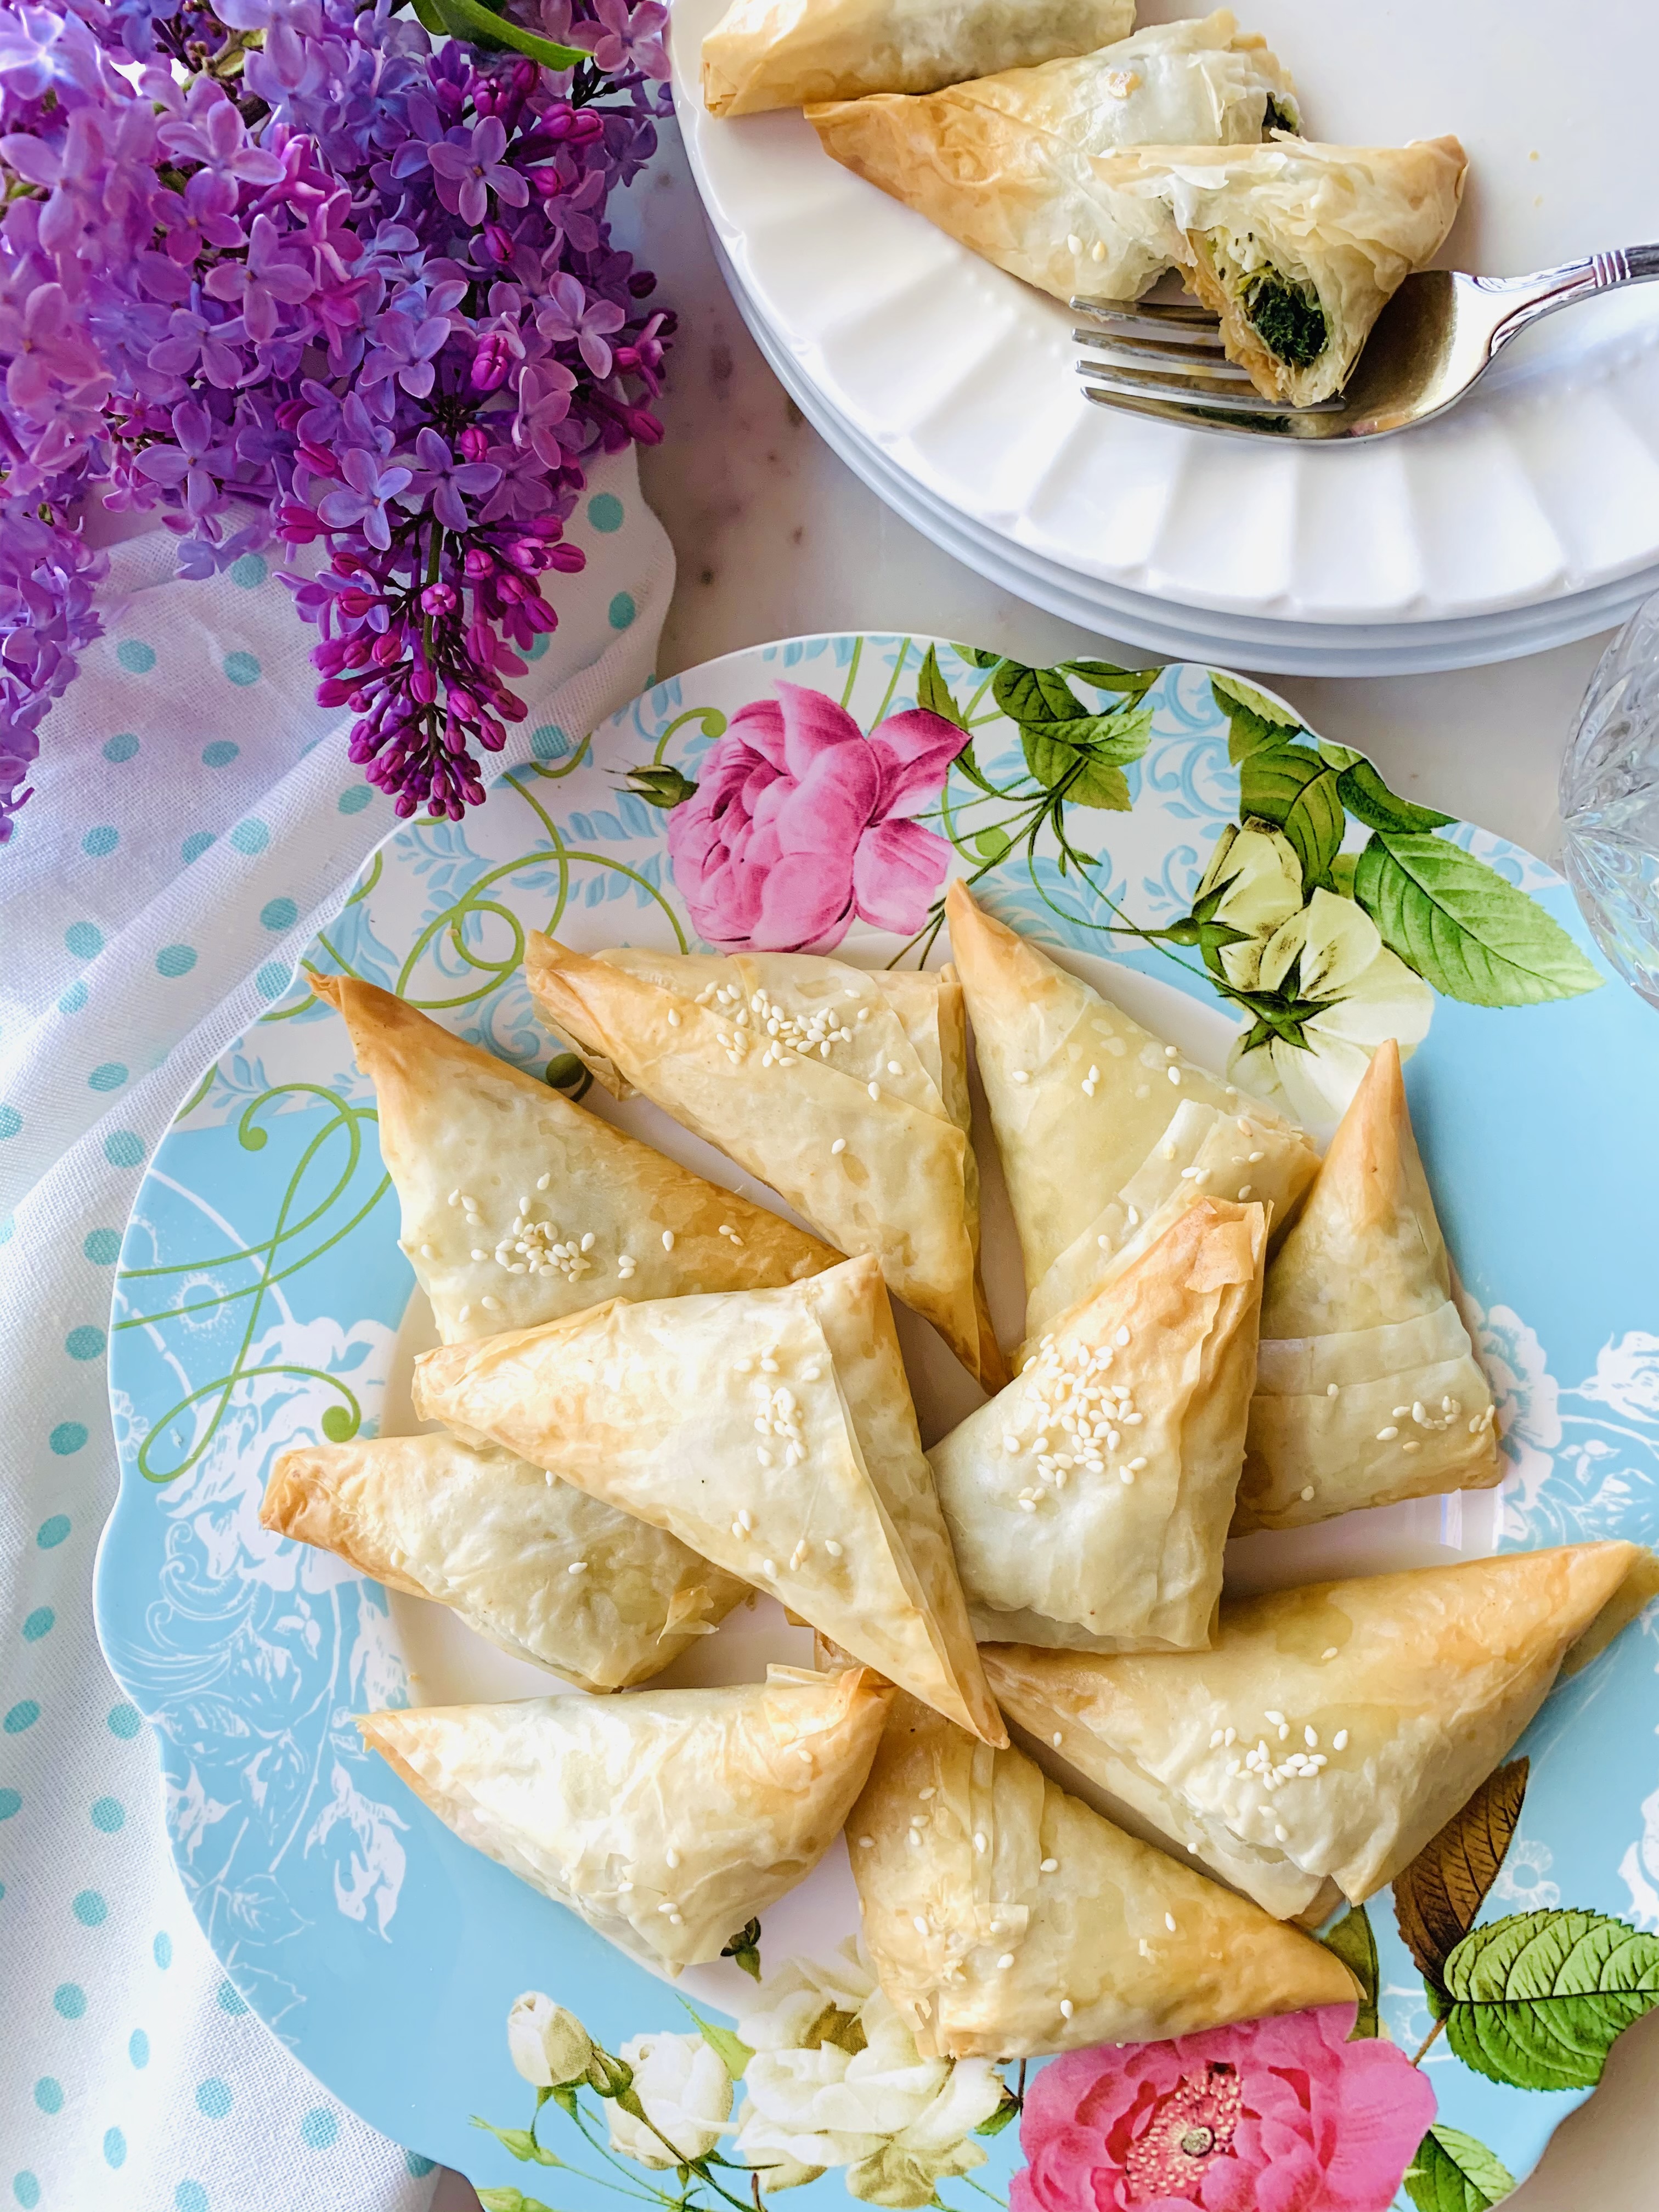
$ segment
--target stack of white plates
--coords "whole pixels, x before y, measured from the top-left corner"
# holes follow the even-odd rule
[[[1518,340],[1472,398],[1439,423],[1364,447],[1334,451],[1184,430],[1091,406],[1073,374],[1072,317],[830,161],[799,112],[714,122],[700,102],[698,52],[725,0],[675,0],[672,25],[676,102],[694,173],[735,301],[768,359],[808,419],[862,479],[929,538],[992,581],[1079,624],[1162,653],[1284,672],[1364,676],[1455,667],[1521,656],[1616,625],[1659,584],[1659,293],[1639,289],[1569,310]],[[1329,0],[1239,0],[1239,12],[1296,70],[1310,131],[1351,143],[1394,143],[1455,130],[1470,149],[1471,189],[1443,258],[1452,265],[1521,273],[1659,233],[1659,141],[1649,111],[1659,70],[1659,11],[1647,0],[1599,0],[1595,40],[1566,40],[1555,0],[1383,0],[1333,9]],[[1140,22],[1205,12],[1195,0],[1149,0]]]

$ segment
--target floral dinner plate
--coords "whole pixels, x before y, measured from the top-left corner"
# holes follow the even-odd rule
[[[112,1395],[123,1481],[100,1553],[96,1613],[109,1662],[156,1735],[179,1875],[234,1987],[336,2095],[400,2142],[471,2173],[491,2212],[595,2212],[623,2199],[703,2212],[803,2190],[799,2203],[1097,2208],[1480,2212],[1532,2168],[1555,2124],[1592,2089],[1614,2036],[1659,1998],[1659,1652],[1648,1620],[1553,1698],[1468,1821],[1401,1879],[1430,1914],[1382,1894],[1327,1931],[1365,1986],[1367,2002],[1153,2045],[1098,2049],[1030,2069],[921,2061],[860,1960],[845,1852],[677,1986],[658,1979],[444,1829],[360,1742],[351,1716],[383,1705],[548,1693],[550,1678],[481,1644],[447,1613],[264,1533],[257,1510],[273,1455],[293,1443],[410,1428],[409,1362],[434,1336],[401,1251],[374,1106],[338,1019],[297,980],[198,1084],[155,1155],[127,1226],[112,1323]],[[519,963],[532,927],[577,944],[835,945],[860,963],[942,959],[943,887],[952,875],[1169,1036],[1328,1133],[1378,1042],[1395,1036],[1471,1325],[1500,1401],[1507,1477],[1500,1491],[1430,1500],[1233,1547],[1231,1579],[1259,1586],[1609,1534],[1659,1537],[1659,1166],[1650,1139],[1659,1023],[1599,962],[1560,878],[1517,848],[1391,790],[1364,757],[1318,739],[1285,703],[1221,672],[1073,662],[1042,670],[939,640],[874,635],[809,637],[733,655],[659,685],[589,737],[553,727],[465,823],[412,823],[388,838],[304,963],[398,990],[456,1031],[574,1093],[585,1071],[535,1020]],[[809,1642],[764,1600],[704,1640],[664,1681],[749,1680]],[[905,1350],[927,1441],[975,1403],[975,1388],[922,1324],[905,1321]],[[994,1161],[985,1155],[987,1286],[1005,1339],[1018,1324],[1018,1262]],[[718,1181],[736,1170],[646,1103],[592,1104]]]

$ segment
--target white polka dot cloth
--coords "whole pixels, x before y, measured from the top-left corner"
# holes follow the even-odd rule
[[[45,726],[37,787],[0,860],[0,1364],[8,1383],[0,1454],[0,2208],[68,2212],[425,2212],[435,2182],[419,2146],[392,2145],[340,2106],[246,2008],[200,1936],[174,1871],[155,1745],[103,1664],[90,1618],[94,1553],[118,1480],[106,1396],[105,1334],[120,1236],[145,1162],[190,1085],[288,982],[295,958],[396,817],[343,756],[343,717],[314,706],[311,631],[296,618],[270,562],[250,556],[207,583],[177,579],[170,535],[155,529],[112,548],[105,636]],[[597,467],[568,532],[589,556],[582,574],[556,579],[561,625],[519,687],[531,710],[495,766],[556,752],[646,687],[674,577],[672,549],[641,496],[632,452]]]

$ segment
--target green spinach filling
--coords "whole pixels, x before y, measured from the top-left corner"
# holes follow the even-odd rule
[[[1295,283],[1273,270],[1261,270],[1249,276],[1241,289],[1245,314],[1267,350],[1291,368],[1307,368],[1320,357],[1329,342],[1329,326],[1313,286]]]
[[[1262,135],[1265,141],[1273,131],[1281,131],[1294,135],[1300,135],[1300,119],[1294,109],[1282,106],[1275,96],[1268,94],[1262,125]]]

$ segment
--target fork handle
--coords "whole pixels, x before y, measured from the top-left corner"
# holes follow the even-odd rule
[[[1583,259],[1527,276],[1514,278],[1479,278],[1480,288],[1499,303],[1506,295],[1514,299],[1513,308],[1497,323],[1489,345],[1492,354],[1532,323],[1560,308],[1594,295],[1659,279],[1659,242],[1606,250]]]

